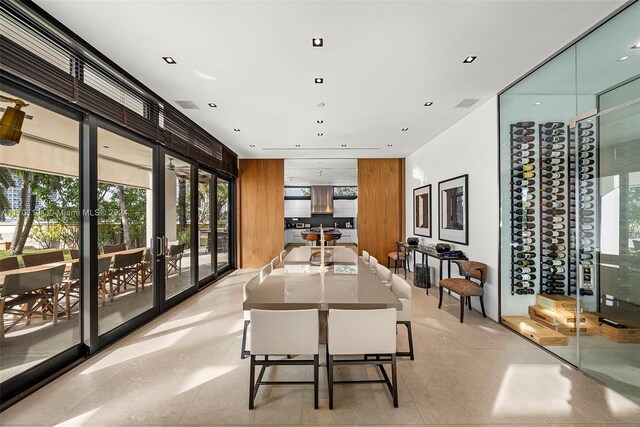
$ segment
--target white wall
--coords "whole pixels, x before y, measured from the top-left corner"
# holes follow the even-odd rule
[[[406,158],[406,214],[406,236],[414,236],[413,227],[413,189],[428,184],[432,184],[432,238],[420,237],[421,244],[427,242],[438,242],[438,201],[437,196],[438,182],[468,173],[469,215],[469,245],[451,244],[452,248],[462,250],[470,260],[482,262],[488,265],[489,270],[484,299],[487,316],[498,321],[498,253],[499,231],[498,166],[498,120],[497,97],[493,97],[461,120]],[[430,265],[436,269],[434,277],[439,277],[437,262],[431,258]],[[479,310],[479,302],[477,298],[472,298],[474,308]],[[457,267],[452,266],[453,276],[457,275]],[[458,315],[457,306],[454,315]]]

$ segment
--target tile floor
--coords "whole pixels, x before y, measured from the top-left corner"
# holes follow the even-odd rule
[[[321,370],[320,410],[313,410],[311,386],[274,386],[262,388],[257,398],[257,410],[247,410],[249,360],[239,358],[243,319],[241,309],[242,285],[253,272],[241,270],[159,317],[32,395],[0,414],[2,425],[237,425],[260,424],[283,425],[363,425],[486,424],[519,425],[590,424],[594,425],[639,424],[640,407],[575,370],[503,327],[475,312],[466,315],[464,324],[458,323],[458,302],[447,295],[443,309],[437,310],[437,297],[414,287],[413,302],[413,322],[416,361],[402,360],[398,363],[400,407],[394,410],[388,394],[380,384],[339,385],[336,390],[335,410],[328,411],[325,371]],[[270,379],[294,379],[311,378],[311,367],[277,367],[268,373]],[[374,379],[377,374],[373,368],[345,367],[337,374],[341,378],[369,376]],[[403,346],[407,339],[403,328],[399,328],[399,343]]]

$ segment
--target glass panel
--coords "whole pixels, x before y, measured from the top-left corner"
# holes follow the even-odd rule
[[[578,265],[581,270],[580,293],[583,309],[581,323],[586,325],[585,332],[579,335],[580,358],[579,365],[581,369],[640,404],[640,286],[640,176],[640,97],[635,102],[580,122],[576,128],[576,150],[583,158],[579,159],[577,169],[579,195],[576,211],[579,215],[578,242]],[[631,93],[639,81],[634,81],[599,96],[599,103],[611,103],[611,99],[620,97],[619,92]],[[591,330],[599,327],[600,334],[590,334]]]
[[[3,325],[0,329],[0,381],[4,381],[79,343],[80,339],[79,303],[81,286],[78,267],[79,223],[79,123],[42,107],[25,98],[28,106],[21,109],[28,115],[23,121],[20,142],[12,146],[0,145],[0,288],[4,305],[2,315]],[[2,103],[3,108],[13,108],[13,103]],[[12,94],[0,92],[4,97],[15,98]]]
[[[284,192],[285,199],[287,197],[299,197],[310,198],[311,196],[311,191],[310,187],[285,187]]]
[[[191,281],[191,244],[190,239],[191,227],[191,168],[190,164],[165,155],[165,234],[169,242],[168,252],[166,258],[166,299],[194,285]]]
[[[212,251],[213,247],[211,221],[211,212],[212,208],[211,201],[211,188],[212,178],[211,174],[200,170],[198,175],[199,179],[198,186],[198,257],[199,266],[198,275],[199,281],[212,275],[213,271],[212,266]]]
[[[99,280],[99,320],[98,331],[102,334],[120,325],[153,307],[153,290],[150,245],[152,237],[153,213],[152,167],[154,150],[106,130],[98,128],[98,204]]]
[[[357,197],[357,186],[334,186],[333,193],[334,193],[334,197],[342,197],[346,196],[353,197]]]
[[[218,178],[217,183],[217,210],[216,214],[217,222],[217,269],[220,270],[229,265],[229,187],[229,183],[225,180]]]

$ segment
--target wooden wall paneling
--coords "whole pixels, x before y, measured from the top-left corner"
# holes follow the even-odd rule
[[[284,249],[284,159],[240,159],[239,164],[239,237],[239,267],[244,268],[261,268]]]
[[[359,251],[366,250],[383,264],[387,265],[387,254],[397,249],[395,241],[404,240],[405,220],[405,188],[404,159],[393,158],[389,159],[358,159],[358,243]]]

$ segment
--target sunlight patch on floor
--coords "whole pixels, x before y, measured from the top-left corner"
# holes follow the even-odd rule
[[[178,388],[175,394],[176,396],[180,394],[205,384],[238,368],[238,366],[228,365],[217,365],[213,366],[206,366],[191,373],[188,377]]]
[[[508,366],[504,374],[500,389],[493,404],[492,415],[496,417],[505,416],[521,416],[530,415],[534,416],[543,413],[556,416],[567,415],[572,413],[571,392],[572,385],[570,379],[563,375],[561,369],[569,370],[558,365],[527,365],[513,364]]]
[[[165,321],[150,331],[143,336],[149,336],[181,327],[193,324],[205,319],[213,311],[209,311],[186,317],[169,321]]]
[[[83,376],[119,364],[166,349],[174,345],[192,331],[193,327],[185,329],[181,330],[154,338],[144,340],[125,346],[114,351],[85,370],[81,372]]]
[[[638,411],[638,407],[636,404],[612,390],[604,387],[604,395],[606,403],[611,413],[615,416],[619,417],[633,414]]]
[[[101,406],[91,410],[55,425],[55,427],[60,426],[68,426],[87,425],[91,425],[88,423],[94,415],[101,409]]]

